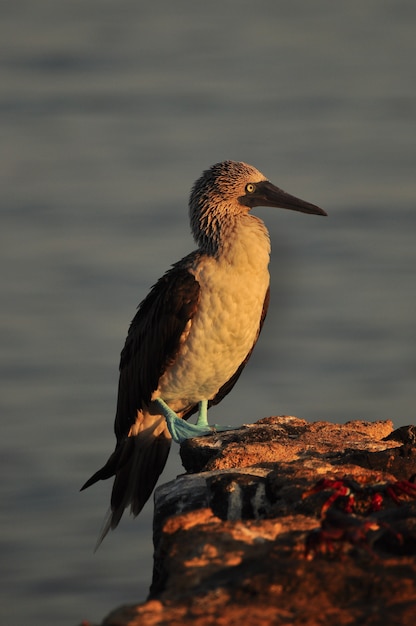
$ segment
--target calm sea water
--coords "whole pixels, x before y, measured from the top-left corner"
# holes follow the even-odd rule
[[[328,210],[328,219],[269,209],[256,210],[270,228],[273,246],[271,306],[263,334],[252,359],[235,391],[215,411],[214,420],[237,424],[274,414],[292,414],[309,420],[392,419],[396,427],[413,422],[415,401],[416,137],[416,84],[414,77],[416,4],[410,0],[331,2],[230,1],[224,2],[99,0],[19,1],[1,7],[0,103],[1,239],[1,490],[1,624],[75,625],[82,619],[99,620],[118,604],[144,600],[152,576],[152,502],[134,523],[128,517],[93,556],[92,549],[109,500],[110,483],[79,494],[80,484],[105,461],[115,444],[112,432],[119,353],[136,306],[167,266],[194,248],[187,220],[187,200],[191,184],[211,163],[228,158],[251,162],[279,186]],[[175,445],[162,481],[171,480],[181,469]]]

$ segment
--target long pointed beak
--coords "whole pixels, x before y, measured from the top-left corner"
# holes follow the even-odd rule
[[[311,214],[326,216],[327,214],[324,210],[317,206],[289,194],[274,185],[268,181],[263,181],[256,184],[256,190],[251,194],[244,195],[244,203],[251,207],[258,206],[268,206],[287,209],[301,212]]]

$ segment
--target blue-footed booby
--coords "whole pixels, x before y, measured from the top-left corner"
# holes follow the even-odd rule
[[[228,160],[214,165],[203,173],[193,186],[189,202],[190,225],[198,248],[172,266],[156,283],[142,302],[130,326],[121,356],[118,395],[115,423],[116,447],[106,464],[83,485],[82,490],[100,480],[115,476],[111,499],[111,507],[96,547],[110,530],[117,526],[126,507],[130,505],[132,514],[137,516],[150,496],[166,462],[172,438],[179,443],[187,438],[211,433],[213,429],[207,422],[207,408],[219,403],[233,388],[250,356],[259,336],[267,311],[269,300],[269,271],[270,243],[269,234],[263,222],[251,213],[252,208],[258,206],[278,207],[318,215],[327,215],[321,208],[290,195],[274,185],[252,165]],[[198,416],[195,426],[185,421],[197,410]],[[216,430],[227,429],[215,425]]]

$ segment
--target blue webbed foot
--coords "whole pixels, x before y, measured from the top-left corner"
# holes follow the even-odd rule
[[[156,401],[159,405],[166,420],[168,429],[174,441],[180,444],[187,439],[207,435],[217,431],[223,431],[235,429],[235,426],[223,426],[217,425],[209,426],[207,419],[207,400],[199,402],[199,414],[196,424],[192,424],[178,417],[176,413],[159,397]]]

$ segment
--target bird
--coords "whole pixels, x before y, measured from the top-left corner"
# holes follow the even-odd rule
[[[105,464],[82,486],[81,491],[97,482],[114,476],[110,507],[97,543],[96,549],[109,531],[116,528],[126,508],[130,506],[132,515],[137,516],[152,493],[168,457],[172,439],[179,443],[189,438],[226,430],[230,426],[208,425],[207,412],[210,407],[218,404],[233,388],[251,355],[260,333],[268,310],[270,289],[269,264],[271,248],[269,233],[263,221],[250,211],[256,206],[274,207],[323,216],[328,215],[323,209],[289,194],[273,184],[258,170],[245,162],[227,160],[215,164],[203,172],[192,188],[189,200],[189,216],[191,229],[197,248],[172,266],[154,285],[139,306],[130,326],[120,360],[118,394],[114,428],[116,439],[115,449]],[[196,424],[187,423],[188,418],[198,411]]]

